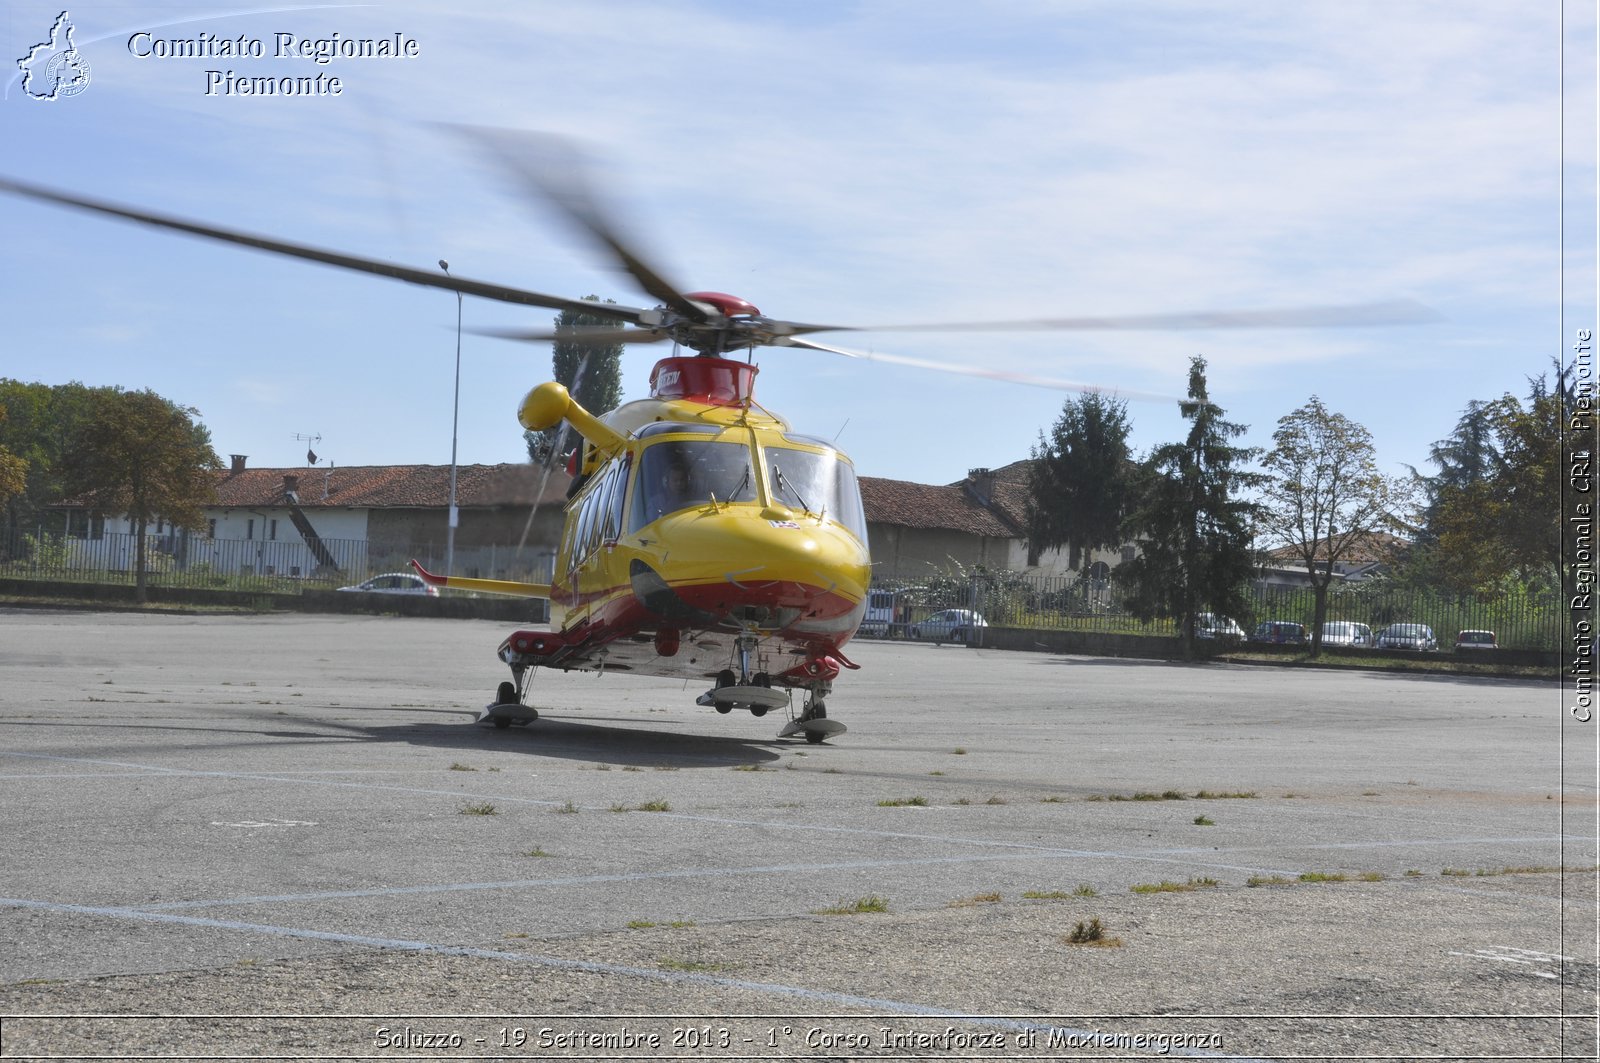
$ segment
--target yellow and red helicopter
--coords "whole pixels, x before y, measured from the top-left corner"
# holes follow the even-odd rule
[[[556,331],[501,330],[487,334],[530,342],[564,340],[601,345],[672,342],[675,354],[658,361],[650,377],[650,395],[598,417],[584,410],[559,383],[540,384],[523,399],[518,420],[532,432],[567,423],[584,439],[571,467],[576,476],[549,585],[437,575],[412,562],[424,579],[435,586],[549,599],[550,627],[514,631],[497,653],[512,673],[477,719],[500,727],[531,723],[539,713],[525,702],[535,669],[621,671],[710,683],[697,702],[727,714],[737,707],[757,716],[785,707],[789,717],[778,734],[817,743],[846,729],[827,715],[826,700],[840,671],[857,668],[844,651],[863,618],[871,568],[864,511],[851,461],[830,443],[796,433],[753,397],[757,365],[730,355],[766,346],[793,347],[1069,390],[1094,390],[1088,384],[839,348],[808,337],[815,333],[860,328],[772,319],[741,298],[713,291],[682,292],[623,240],[589,191],[571,147],[549,138],[471,131],[514,175],[575,222],[658,303],[653,308],[571,299],[281,241],[0,177],[0,191],[255,249],[503,302],[577,312],[617,321],[617,326]],[[1432,314],[1412,302],[1272,310],[874,327],[906,330],[1255,328],[1393,324],[1427,320]]]

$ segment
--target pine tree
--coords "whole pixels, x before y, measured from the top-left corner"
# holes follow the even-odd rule
[[[1263,476],[1245,468],[1259,453],[1258,449],[1233,446],[1230,441],[1245,433],[1247,427],[1224,419],[1223,410],[1209,401],[1203,357],[1191,359],[1187,400],[1180,403],[1180,411],[1191,427],[1184,441],[1157,447],[1143,464],[1141,501],[1132,522],[1140,530],[1140,555],[1115,569],[1115,578],[1128,590],[1127,607],[1144,621],[1165,615],[1177,619],[1185,658],[1192,656],[1196,613],[1207,611],[1234,618],[1244,613],[1247,605],[1246,586],[1254,573],[1252,528],[1255,506],[1239,495],[1262,484]]]

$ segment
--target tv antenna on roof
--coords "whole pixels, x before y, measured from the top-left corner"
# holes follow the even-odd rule
[[[298,441],[306,442],[308,446],[306,458],[308,466],[314,466],[319,460],[312,447],[313,444],[320,443],[322,439],[321,434],[310,435],[297,433],[292,437]]]

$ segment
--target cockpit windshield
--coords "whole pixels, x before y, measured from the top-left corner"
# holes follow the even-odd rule
[[[858,485],[852,467],[831,450],[823,452],[768,446],[763,449],[768,466],[768,482],[773,502],[799,511],[833,520],[843,525],[865,544],[867,536]]]
[[[749,447],[743,443],[694,439],[664,441],[646,447],[643,452],[631,525],[636,530],[668,513],[710,503],[747,502],[756,500],[756,488]]]

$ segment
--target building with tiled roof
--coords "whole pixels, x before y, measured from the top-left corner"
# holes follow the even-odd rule
[[[204,562],[224,571],[299,576],[320,572],[403,567],[408,557],[441,565],[448,531],[449,465],[251,468],[244,456],[234,456],[230,466],[216,473],[216,501],[205,510],[206,530],[201,536],[157,524],[158,549],[190,564]],[[942,486],[863,476],[860,483],[876,580],[914,580],[959,566],[1064,574],[1066,560],[1054,551],[1030,566],[1025,532],[1028,461],[993,470],[975,469],[962,481]],[[536,567],[549,564],[560,536],[570,479],[563,471],[516,464],[458,466],[456,492],[460,517],[455,538],[455,575],[495,578],[545,578]],[[133,531],[114,518],[103,525],[108,533]],[[125,568],[126,560],[107,556],[106,567]]]
[[[1359,536],[1347,546],[1333,566],[1333,581],[1352,583],[1385,574],[1411,547],[1410,541],[1383,531],[1372,531]],[[1303,552],[1296,546],[1283,546],[1262,552],[1261,581],[1267,585],[1305,586],[1310,583]],[[1313,543],[1313,559],[1319,569],[1326,563],[1329,553],[1327,539]]]

